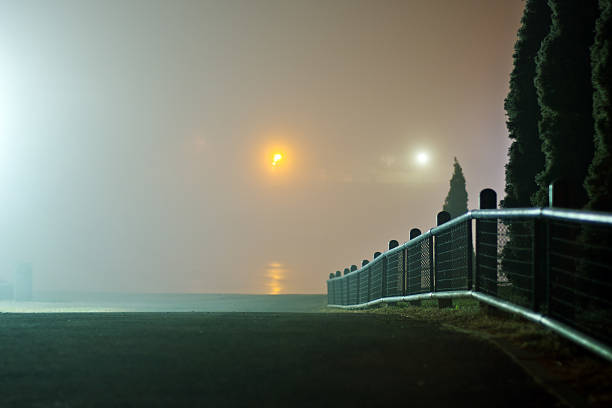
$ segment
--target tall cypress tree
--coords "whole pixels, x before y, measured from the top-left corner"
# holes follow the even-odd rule
[[[454,161],[454,171],[450,181],[450,187],[443,206],[443,211],[447,211],[451,216],[451,218],[455,218],[467,212],[468,195],[466,189],[466,182],[460,165],[455,156]]]
[[[542,148],[545,155],[545,169],[535,177],[540,188],[534,197],[534,204],[542,206],[548,205],[548,186],[555,178],[563,178],[577,186],[572,198],[579,207],[587,203],[586,191],[582,186],[590,163],[593,157],[593,122],[592,111],[593,89],[591,82],[591,70],[589,50],[594,40],[594,24],[598,13],[597,0],[548,0],[552,13],[550,31],[543,41],[536,60],[537,65],[535,81],[541,113],[539,124],[539,133],[542,140]]]
[[[595,150],[594,155],[585,184],[589,199],[588,207],[593,210],[612,211],[612,79],[612,0],[599,0],[600,15],[596,23],[596,31],[595,40],[591,50],[592,81],[594,90],[593,100],[594,134],[594,142]]]
[[[590,209],[604,211],[612,211],[612,134],[612,108],[611,104],[612,92],[612,0],[599,0],[600,13],[596,22],[595,39],[591,50],[592,83],[594,88],[593,101],[594,135],[594,157],[584,184],[590,200],[586,206]],[[607,269],[600,266],[610,263],[610,252],[601,248],[612,248],[612,237],[607,229],[591,225],[584,225],[577,240],[584,249],[576,266],[577,273],[585,278],[567,282],[560,282],[566,286],[571,287],[589,295],[575,301],[583,312],[574,317],[579,324],[587,330],[595,325],[593,334],[601,333],[601,320],[594,320],[585,316],[601,315],[603,308],[600,299],[608,299],[611,279]],[[571,310],[578,309],[573,306]]]
[[[505,196],[501,203],[502,207],[510,208],[531,206],[531,197],[538,189],[535,179],[536,175],[544,169],[544,157],[538,130],[538,123],[541,117],[534,80],[536,73],[536,67],[535,58],[543,40],[550,28],[551,12],[545,0],[527,0],[513,55],[514,67],[510,77],[510,90],[505,101],[504,107],[507,115],[507,125],[509,136],[513,141],[508,153],[509,161],[506,167],[506,179]]]

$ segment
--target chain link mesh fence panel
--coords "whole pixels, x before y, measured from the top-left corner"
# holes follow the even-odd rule
[[[498,258],[498,269],[497,273],[498,279],[497,296],[503,299],[524,307],[534,308],[534,255],[533,251],[534,243],[534,220],[530,219],[525,220],[517,219],[498,220],[497,250]]]
[[[357,304],[358,302],[358,295],[359,281],[358,283],[359,276],[357,272],[351,272],[347,277],[349,284],[348,283],[349,293],[348,300],[349,304]]]
[[[497,296],[498,273],[498,219],[479,219],[476,224],[477,228],[476,234],[477,260],[476,290],[493,296]]]
[[[396,252],[386,257],[386,281],[385,296],[401,296],[403,293],[403,276],[404,270],[403,251],[396,251]]]
[[[334,298],[335,304],[339,305],[342,304],[342,287],[341,282],[342,282],[340,278],[336,278],[335,280],[334,278]]]
[[[612,268],[611,264],[612,254],[612,232],[609,226],[601,226],[562,221],[550,221],[549,226],[550,247],[549,254],[549,297],[548,312],[550,316],[605,342],[612,343]]]
[[[436,265],[435,274],[435,290],[439,291],[468,289],[468,274],[471,273],[469,266],[468,249],[470,236],[468,228],[472,228],[468,221],[466,221],[451,227],[443,232],[437,234],[435,238],[435,261]]]
[[[370,294],[369,296],[370,300],[380,299],[383,295],[383,289],[382,285],[383,279],[383,259],[381,259],[371,265],[370,270],[371,277],[370,278],[371,282],[370,287]]]
[[[365,303],[369,301],[369,293],[370,267],[363,269],[363,268],[359,271],[360,275],[359,282],[359,303]]]
[[[416,244],[409,246],[407,249],[407,259],[406,263],[407,267],[406,290],[406,294],[409,295],[430,292],[431,286],[430,278],[432,269],[431,260],[432,255],[431,253],[432,249],[429,239],[423,239]]]
[[[349,294],[348,287],[348,282],[347,275],[345,275],[341,278],[342,294],[342,305],[348,305],[348,292]]]

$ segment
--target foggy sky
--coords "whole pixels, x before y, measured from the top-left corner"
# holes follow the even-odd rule
[[[35,290],[237,293],[323,293],[327,275],[384,249],[389,239],[407,241],[410,228],[430,229],[448,191],[453,156],[457,156],[466,176],[470,208],[476,208],[478,191],[491,186],[502,196],[508,141],[503,108],[523,3],[517,0],[326,1],[0,1],[0,279],[10,280],[16,263],[32,263]],[[270,171],[269,153],[277,147],[283,149],[285,162],[281,168]],[[414,156],[423,149],[432,156],[428,166],[417,167]]]

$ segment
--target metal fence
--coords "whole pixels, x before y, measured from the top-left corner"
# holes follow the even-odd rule
[[[539,322],[612,360],[612,218],[612,214],[550,208],[526,209],[490,209],[474,210],[447,222],[438,220],[440,225],[420,235],[411,233],[411,239],[403,244],[391,249],[354,271],[345,270],[344,277],[338,273],[328,280],[328,304],[334,307],[359,308],[382,302],[408,301],[429,297],[471,296]]]

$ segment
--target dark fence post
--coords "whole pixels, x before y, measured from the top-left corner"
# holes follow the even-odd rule
[[[387,278],[387,268],[388,270],[387,263],[388,259],[385,255],[382,260],[382,296],[383,298],[388,296],[388,292],[387,283],[388,285]]]
[[[370,301],[374,299],[371,299],[371,282],[372,268],[368,268],[367,271],[367,300]]]
[[[399,242],[396,241],[398,240],[392,239],[393,240],[389,241],[389,247],[388,245],[389,250],[396,248],[399,246]],[[387,270],[385,269],[385,278],[386,283],[385,288],[386,286],[387,296],[389,293],[389,286]],[[387,258],[386,257],[385,260],[385,264],[387,260]],[[403,290],[399,293],[402,293],[403,295]],[[402,277],[402,282],[403,280],[403,275]],[[390,304],[393,305],[393,304],[394,303]]]
[[[434,261],[435,259],[433,270],[434,268],[434,291],[438,291],[440,289],[437,280],[439,278],[443,278],[439,270],[439,264],[440,258],[438,253],[439,249],[443,245],[447,243],[448,239],[438,236],[436,236],[434,240]],[[440,226],[449,221],[450,221],[451,217],[449,213],[445,211],[440,211],[436,217],[436,225]]]
[[[476,275],[475,290],[483,290],[490,295],[497,296],[497,264],[498,260],[497,249],[497,219],[476,219]],[[497,206],[497,199],[495,191],[491,189],[485,189],[480,192],[479,199],[479,207],[481,210],[488,209],[495,209]]]
[[[355,299],[356,299],[355,303],[358,304],[360,304],[361,288],[360,289],[361,283],[362,275],[360,271],[357,271],[356,276],[353,278],[357,280],[356,287],[356,294]]]
[[[497,196],[495,191],[491,189],[487,188],[481,191],[479,197],[479,209],[497,209]]]
[[[344,283],[342,279],[339,279],[337,283],[337,295],[338,295],[337,299],[338,305],[343,305],[344,287]],[[342,276],[337,276],[340,277]]]
[[[335,304],[340,305],[341,303],[342,296],[341,287],[341,281],[337,279],[334,283],[334,300]],[[339,278],[341,277],[341,273],[338,269],[335,273],[335,278]]]
[[[434,292],[434,242],[433,235],[429,235],[428,240],[428,248],[429,252],[428,256],[429,260],[429,286],[430,284],[429,290],[430,292]]]
[[[368,299],[371,300],[376,300],[374,299],[370,299],[370,292],[372,285],[372,271],[368,272],[368,288],[369,286],[368,293]],[[380,252],[376,251],[375,253],[374,251],[374,256],[372,257],[372,261],[379,257],[381,254]],[[382,275],[380,278],[381,286],[382,284]],[[382,295],[382,290],[381,292],[381,297]]]
[[[440,211],[437,215],[436,220],[437,218],[437,226],[439,226],[449,221],[450,221],[451,217],[449,213],[445,211]]]
[[[418,272],[419,284],[419,289],[420,287],[422,278],[421,275],[422,271],[421,268],[421,264],[419,261],[419,267],[416,271],[412,270],[409,259],[409,254],[410,250],[407,247],[405,257],[405,274],[406,278],[405,291],[405,295],[411,295],[410,284],[414,278],[415,272]],[[417,228],[411,228],[409,235],[409,239],[411,240],[421,235],[421,230]],[[420,306],[421,301],[411,301],[410,304],[414,306]],[[420,262],[420,255],[419,260]]]
[[[407,269],[408,269],[407,261],[408,255],[408,249],[405,247],[402,251],[402,273],[401,280],[402,278],[401,287],[401,294],[402,296],[406,296],[407,292],[407,288],[406,284],[407,284],[408,273]]]
[[[355,301],[354,304],[358,304],[359,302],[359,286],[360,282],[359,281],[360,275],[358,274],[351,274],[353,275],[349,278],[352,282],[352,280],[357,280],[357,282],[355,286],[355,293],[351,293],[355,297]],[[350,268],[351,272],[351,273],[356,272],[358,268],[357,266],[353,264]]]
[[[442,257],[438,252],[448,252],[448,246],[450,240],[448,236],[436,236],[434,239],[434,291],[439,291],[441,286],[438,281],[445,278],[445,274],[441,271],[440,264]],[[449,213],[445,211],[442,211],[438,213],[436,218],[437,226],[440,226],[449,221],[450,221],[451,217]],[[452,298],[438,298],[438,304],[439,308],[448,308],[452,307]],[[448,255],[444,256],[448,258]]]
[[[473,290],[473,277],[475,272],[474,270],[473,259],[475,254],[473,246],[472,225],[472,219],[468,219],[466,222],[467,240],[467,249],[466,247],[467,255],[467,290]]]
[[[349,268],[345,268],[343,272],[344,272],[343,287],[344,294],[343,297],[343,304],[348,306],[350,297],[349,287],[349,283],[348,276],[347,276],[350,272]]]
[[[351,293],[351,300],[348,304],[358,304],[359,288],[359,275],[357,272],[358,266],[354,264],[350,266],[349,286]]]

